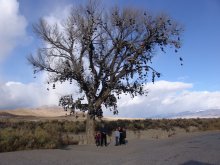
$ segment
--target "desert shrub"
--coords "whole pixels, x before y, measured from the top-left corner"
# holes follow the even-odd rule
[[[38,148],[42,148],[45,144],[51,140],[50,137],[49,133],[40,127],[37,127],[35,130],[34,134],[35,142]]]
[[[133,130],[137,130],[156,129],[160,129],[168,131],[170,130],[174,130],[176,127],[184,129],[187,131],[189,131],[189,127],[192,126],[198,128],[198,129],[203,131],[206,130],[220,130],[220,119],[201,119],[197,118],[199,119],[159,119],[153,120],[155,119],[136,120],[127,120],[107,121],[108,122],[102,121],[102,123],[104,123],[109,130],[113,130],[118,127],[125,127],[126,129]],[[98,130],[100,127],[100,122],[97,122],[96,130]]]
[[[75,132],[76,128],[76,124],[73,124],[73,122],[72,122],[67,121],[63,122],[63,132]]]
[[[61,136],[63,128],[63,124],[62,122],[54,121],[48,121],[44,122],[9,122],[11,123],[5,122],[1,122],[0,137],[0,152],[13,151],[27,149],[47,148],[48,149],[52,148],[56,148],[62,145],[63,144]]]
[[[47,132],[53,135],[55,135],[60,134],[58,133],[62,131],[62,126],[58,121],[57,123],[53,122],[48,122],[44,124],[42,129],[43,129]]]
[[[16,141],[17,137],[17,136],[13,128],[6,128],[0,131],[0,149],[1,153],[3,151],[13,151],[15,147],[14,146],[14,142]]]
[[[139,121],[141,120],[137,121],[139,120],[134,120],[133,123],[133,128],[131,129],[136,130],[140,130],[144,129],[144,125]]]
[[[16,128],[15,133],[17,136],[17,138],[14,143],[15,150],[31,149],[34,146],[30,145],[29,141],[30,142],[32,139],[33,141],[34,136],[32,132],[29,130],[21,129],[17,129]]]
[[[81,132],[85,132],[86,130],[86,123],[83,121],[63,121],[62,126],[62,132],[69,132],[77,134]]]
[[[29,145],[29,142],[32,138],[33,140],[33,135],[30,131],[21,129],[7,128],[0,131],[0,152],[8,151],[12,151],[26,149],[31,148],[33,147]]]
[[[220,119],[212,119],[212,121],[207,124],[209,124],[208,127],[210,130],[220,130]]]
[[[109,136],[113,130],[114,131],[116,128],[120,127],[129,128],[129,123],[130,125],[131,121],[125,120],[117,120],[115,121],[106,121],[96,122],[95,126],[95,130],[97,131],[100,130],[102,124],[104,124],[106,128],[109,132]]]
[[[81,132],[85,132],[86,130],[86,121],[82,122],[78,122],[78,120],[76,123],[77,127],[76,132],[77,130],[77,133]]]
[[[63,145],[78,144],[79,142],[69,135],[72,134],[77,134],[83,132],[87,129],[85,128],[86,124],[85,121],[60,121],[56,120],[52,121],[40,121],[36,122],[28,121],[19,121],[3,119],[0,122],[0,152],[13,151],[26,149],[49,148],[57,148]],[[120,126],[130,130],[139,131],[137,130],[156,129],[171,130],[177,127],[185,129],[186,131],[190,131],[189,127],[193,126],[197,128],[202,131],[211,130],[220,130],[220,118],[214,119],[164,119],[156,120],[152,119],[138,120],[127,120],[107,121],[95,122],[96,130],[99,130],[102,123],[106,126],[109,131],[109,135],[111,135],[112,131],[116,128]]]
[[[62,144],[65,145],[78,145],[79,143],[79,141],[75,140],[73,137],[68,135],[69,134],[64,134],[62,137]]]
[[[142,122],[144,122],[144,127],[145,129],[149,129],[152,128],[151,125],[152,127],[153,121],[152,119],[146,119]]]
[[[167,120],[163,119],[164,120],[160,120],[158,121],[157,130],[159,128],[163,130],[169,131],[172,127],[171,123],[167,122]]]

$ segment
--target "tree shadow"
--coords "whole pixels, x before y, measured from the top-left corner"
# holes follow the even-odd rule
[[[206,163],[192,160],[188,161],[180,165],[213,165],[215,164]]]
[[[62,146],[61,146],[57,149],[62,150],[72,150],[73,145],[64,145]]]

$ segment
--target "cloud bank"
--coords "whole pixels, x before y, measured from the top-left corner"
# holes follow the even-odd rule
[[[61,85],[57,84],[56,89],[52,89],[51,86],[47,85],[44,83],[30,83],[26,84],[19,82],[6,82],[8,83],[4,83],[0,84],[0,109],[10,109],[23,108],[34,107],[38,107],[46,105],[51,106],[58,105],[58,103],[60,96],[67,94],[77,93],[74,86],[70,86],[69,83],[64,83]],[[49,88],[49,91],[46,89]]]
[[[24,16],[22,16],[19,12],[19,3],[15,0],[0,0],[0,47],[0,61],[1,61],[18,45],[22,43],[21,40],[24,40],[26,37],[26,32],[25,30],[27,26],[27,22]]]
[[[119,113],[119,117],[143,117],[143,118],[170,113],[174,113],[186,111],[192,111],[190,112],[206,109],[216,108],[220,108],[220,91],[213,92],[203,91],[192,91],[193,85],[188,83],[178,82],[158,81],[154,84],[150,83],[144,86],[149,90],[148,96],[138,96],[132,99],[127,95],[122,95],[121,99],[118,101]],[[47,91],[46,89],[48,86],[42,83],[33,83],[25,84],[18,82],[8,82],[0,85],[0,109],[8,109],[26,107],[35,107],[47,105],[49,106],[58,105],[58,101],[60,96],[64,94],[69,94],[73,93],[78,96],[77,87],[74,85],[69,85],[69,83],[65,83],[61,85],[57,85],[55,90],[51,90]],[[113,114],[109,111],[105,110],[105,115],[110,116]]]
[[[158,81],[154,84],[150,83],[144,87],[149,90],[148,97],[138,96],[132,99],[127,95],[123,95],[119,103],[119,116],[124,117],[140,117],[144,118],[148,117],[152,117],[160,115],[164,115],[172,113],[177,113],[187,111],[196,112],[194,111],[217,108],[220,108],[220,91],[211,92],[207,91],[193,91],[193,84],[180,82]],[[106,115],[110,115],[110,113],[106,111]]]

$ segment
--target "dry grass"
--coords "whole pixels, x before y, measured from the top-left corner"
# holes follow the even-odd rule
[[[0,123],[0,152],[13,151],[17,150],[32,149],[46,148],[47,149],[57,148],[67,144],[76,144],[77,142],[71,140],[71,137],[66,136],[62,136],[64,135],[69,133],[69,132],[77,134],[77,133],[81,132],[85,132],[85,123],[83,122],[60,121],[57,120],[41,122],[21,121],[17,121],[1,120]]]
[[[19,150],[36,149],[43,148],[50,149],[62,147],[62,146],[72,144],[77,144],[80,143],[72,138],[71,134],[76,134],[80,133],[85,132],[85,121],[52,120],[38,121],[31,121],[4,119],[0,119],[0,152],[14,151]],[[110,135],[116,127],[124,127],[128,130],[132,130],[135,131],[140,130],[157,129],[161,129],[166,131],[173,130],[176,128],[181,128],[189,131],[192,126],[196,128],[201,131],[214,130],[220,130],[220,118],[210,119],[201,119],[167,119],[155,120],[151,119],[139,120],[123,120],[109,121],[105,120],[101,122],[99,121],[96,122],[96,129],[98,130],[101,124],[104,123],[108,130]]]

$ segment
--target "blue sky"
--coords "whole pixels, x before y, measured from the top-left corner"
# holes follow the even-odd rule
[[[144,98],[140,97],[136,98],[136,103],[133,99],[129,107],[124,104],[122,99],[119,106],[122,112],[120,115],[129,116],[131,107],[138,104],[139,108],[148,107],[148,109],[138,112],[134,110],[132,117],[142,117],[162,113],[167,113],[166,109],[173,109],[169,112],[190,111],[195,111],[199,109],[214,108],[220,108],[220,76],[220,55],[219,51],[220,45],[219,39],[220,35],[220,1],[216,0],[121,0],[114,0],[112,1],[103,1],[106,7],[116,4],[120,6],[131,6],[152,11],[155,14],[163,12],[168,14],[174,19],[182,24],[184,28],[184,32],[182,35],[183,43],[182,47],[177,54],[172,50],[168,50],[166,54],[159,53],[153,60],[153,64],[162,74],[162,76],[153,87],[151,83],[147,86],[150,90],[149,97]],[[83,1],[65,0],[40,0],[36,1],[32,0],[0,0],[0,109],[5,109],[27,107],[56,104],[58,92],[60,96],[63,91],[69,91],[62,87],[53,93],[45,93],[45,74],[41,74],[35,79],[33,78],[32,69],[27,63],[26,56],[35,52],[40,43],[32,31],[32,24],[37,22],[40,17],[52,18],[58,20],[65,16],[65,10],[68,10],[68,6],[75,5]],[[180,67],[179,56],[184,58],[184,65]],[[184,108],[178,111],[174,105],[178,103]],[[189,104],[184,102],[191,100],[191,99],[196,101]],[[168,99],[176,101],[165,104]],[[23,90],[30,89],[29,95]],[[41,95],[46,97],[42,102]],[[150,102],[151,99],[159,101],[157,102]],[[144,104],[148,100],[148,106]],[[164,92],[162,96],[160,92]]]

